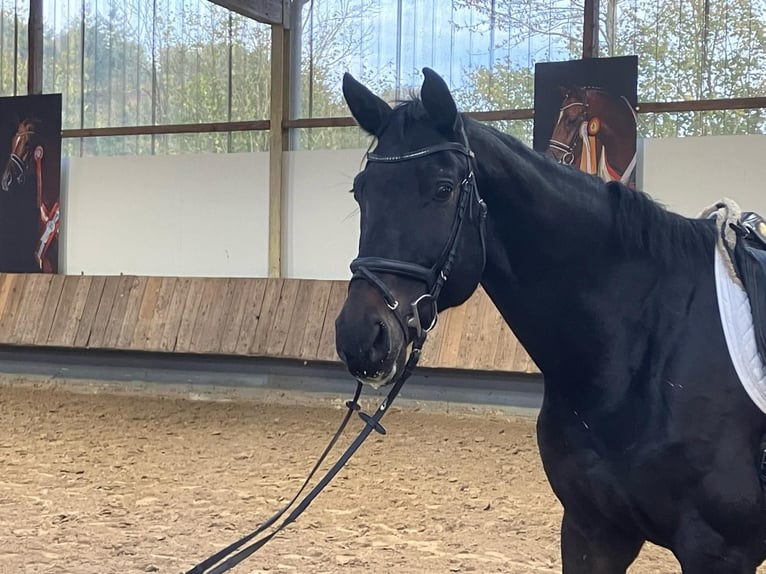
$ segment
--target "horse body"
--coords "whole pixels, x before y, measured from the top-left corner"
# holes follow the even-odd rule
[[[672,550],[686,573],[753,573],[766,556],[766,513],[759,473],[759,444],[766,430],[766,418],[743,391],[729,358],[718,314],[713,269],[715,234],[712,221],[688,219],[664,210],[643,194],[560,165],[494,129],[458,115],[445,83],[428,69],[421,98],[392,110],[348,76],[344,81],[344,94],[360,126],[379,139],[375,154],[388,154],[389,164],[368,164],[355,183],[355,196],[361,207],[360,256],[428,265],[442,252],[450,219],[463,195],[444,199],[446,185],[455,187],[472,168],[480,195],[489,207],[486,222],[486,265],[477,268],[480,247],[476,212],[457,242],[455,262],[438,301],[439,310],[462,303],[480,283],[544,375],[545,396],[538,420],[538,444],[548,480],[564,508],[561,535],[562,562],[565,574],[625,572],[646,539]],[[423,285],[394,266],[381,266],[373,278],[355,276],[336,324],[338,352],[355,377],[365,381],[373,372],[377,382],[392,379],[411,339],[409,316],[394,321],[392,307],[381,300],[379,281],[401,302],[413,302],[423,291]],[[419,153],[445,141],[460,142],[464,134],[477,159],[470,164],[450,151]]]
[[[522,145],[466,119],[468,137],[477,156],[477,181],[488,206],[488,263],[482,279],[483,286],[545,376],[545,398],[538,422],[538,441],[548,480],[566,510],[562,534],[565,572],[616,572],[631,563],[645,539],[674,550],[687,571],[752,572],[766,555],[763,494],[757,470],[759,443],[766,429],[766,419],[743,391],[729,359],[718,314],[713,273],[714,230],[711,221],[691,221],[664,211],[640,195],[615,184],[604,185],[587,176],[565,172]],[[637,235],[631,239],[615,227],[618,222]],[[525,174],[510,185],[507,174]],[[570,553],[589,557],[577,560]]]

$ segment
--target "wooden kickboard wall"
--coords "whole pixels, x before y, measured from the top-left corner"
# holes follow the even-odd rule
[[[283,279],[159,277],[136,276],[74,276],[42,274],[0,274],[0,344],[14,345],[235,355],[329,361],[338,361],[335,351],[334,321],[345,299],[347,284],[342,281]],[[461,307],[443,313],[436,328],[430,335],[420,364],[424,367],[532,373],[539,371],[504,322],[482,289]]]

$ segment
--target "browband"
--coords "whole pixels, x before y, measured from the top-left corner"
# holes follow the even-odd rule
[[[446,142],[444,143],[420,149],[400,155],[388,156],[377,155],[371,152],[367,152],[367,160],[372,162],[391,163],[420,158],[442,151],[456,151],[464,155],[469,158],[473,158],[474,154],[463,144],[455,142]]]

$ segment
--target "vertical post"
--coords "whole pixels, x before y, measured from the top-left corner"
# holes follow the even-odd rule
[[[42,81],[43,59],[43,0],[30,0],[30,7],[28,29],[28,71],[27,94],[41,94],[43,89]]]
[[[598,20],[599,14],[599,0],[584,0],[584,17],[583,40],[583,58],[591,58],[598,57],[599,47],[599,24]]]
[[[271,81],[269,171],[269,241],[268,264],[269,277],[282,277],[283,234],[285,187],[285,152],[288,148],[288,134],[284,126],[284,120],[289,117],[290,30],[281,24],[271,26]]]
[[[616,51],[616,4],[617,0],[607,0],[606,15],[606,28],[607,56],[613,56]]]

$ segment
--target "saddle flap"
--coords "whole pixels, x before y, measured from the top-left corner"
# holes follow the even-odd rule
[[[766,230],[766,224],[759,216],[755,221],[756,225],[745,237],[741,237],[736,243],[734,251],[734,260],[737,273],[746,291],[750,305],[757,346],[763,362],[766,363],[766,235],[762,232]],[[745,224],[746,219],[743,215],[742,223]]]

